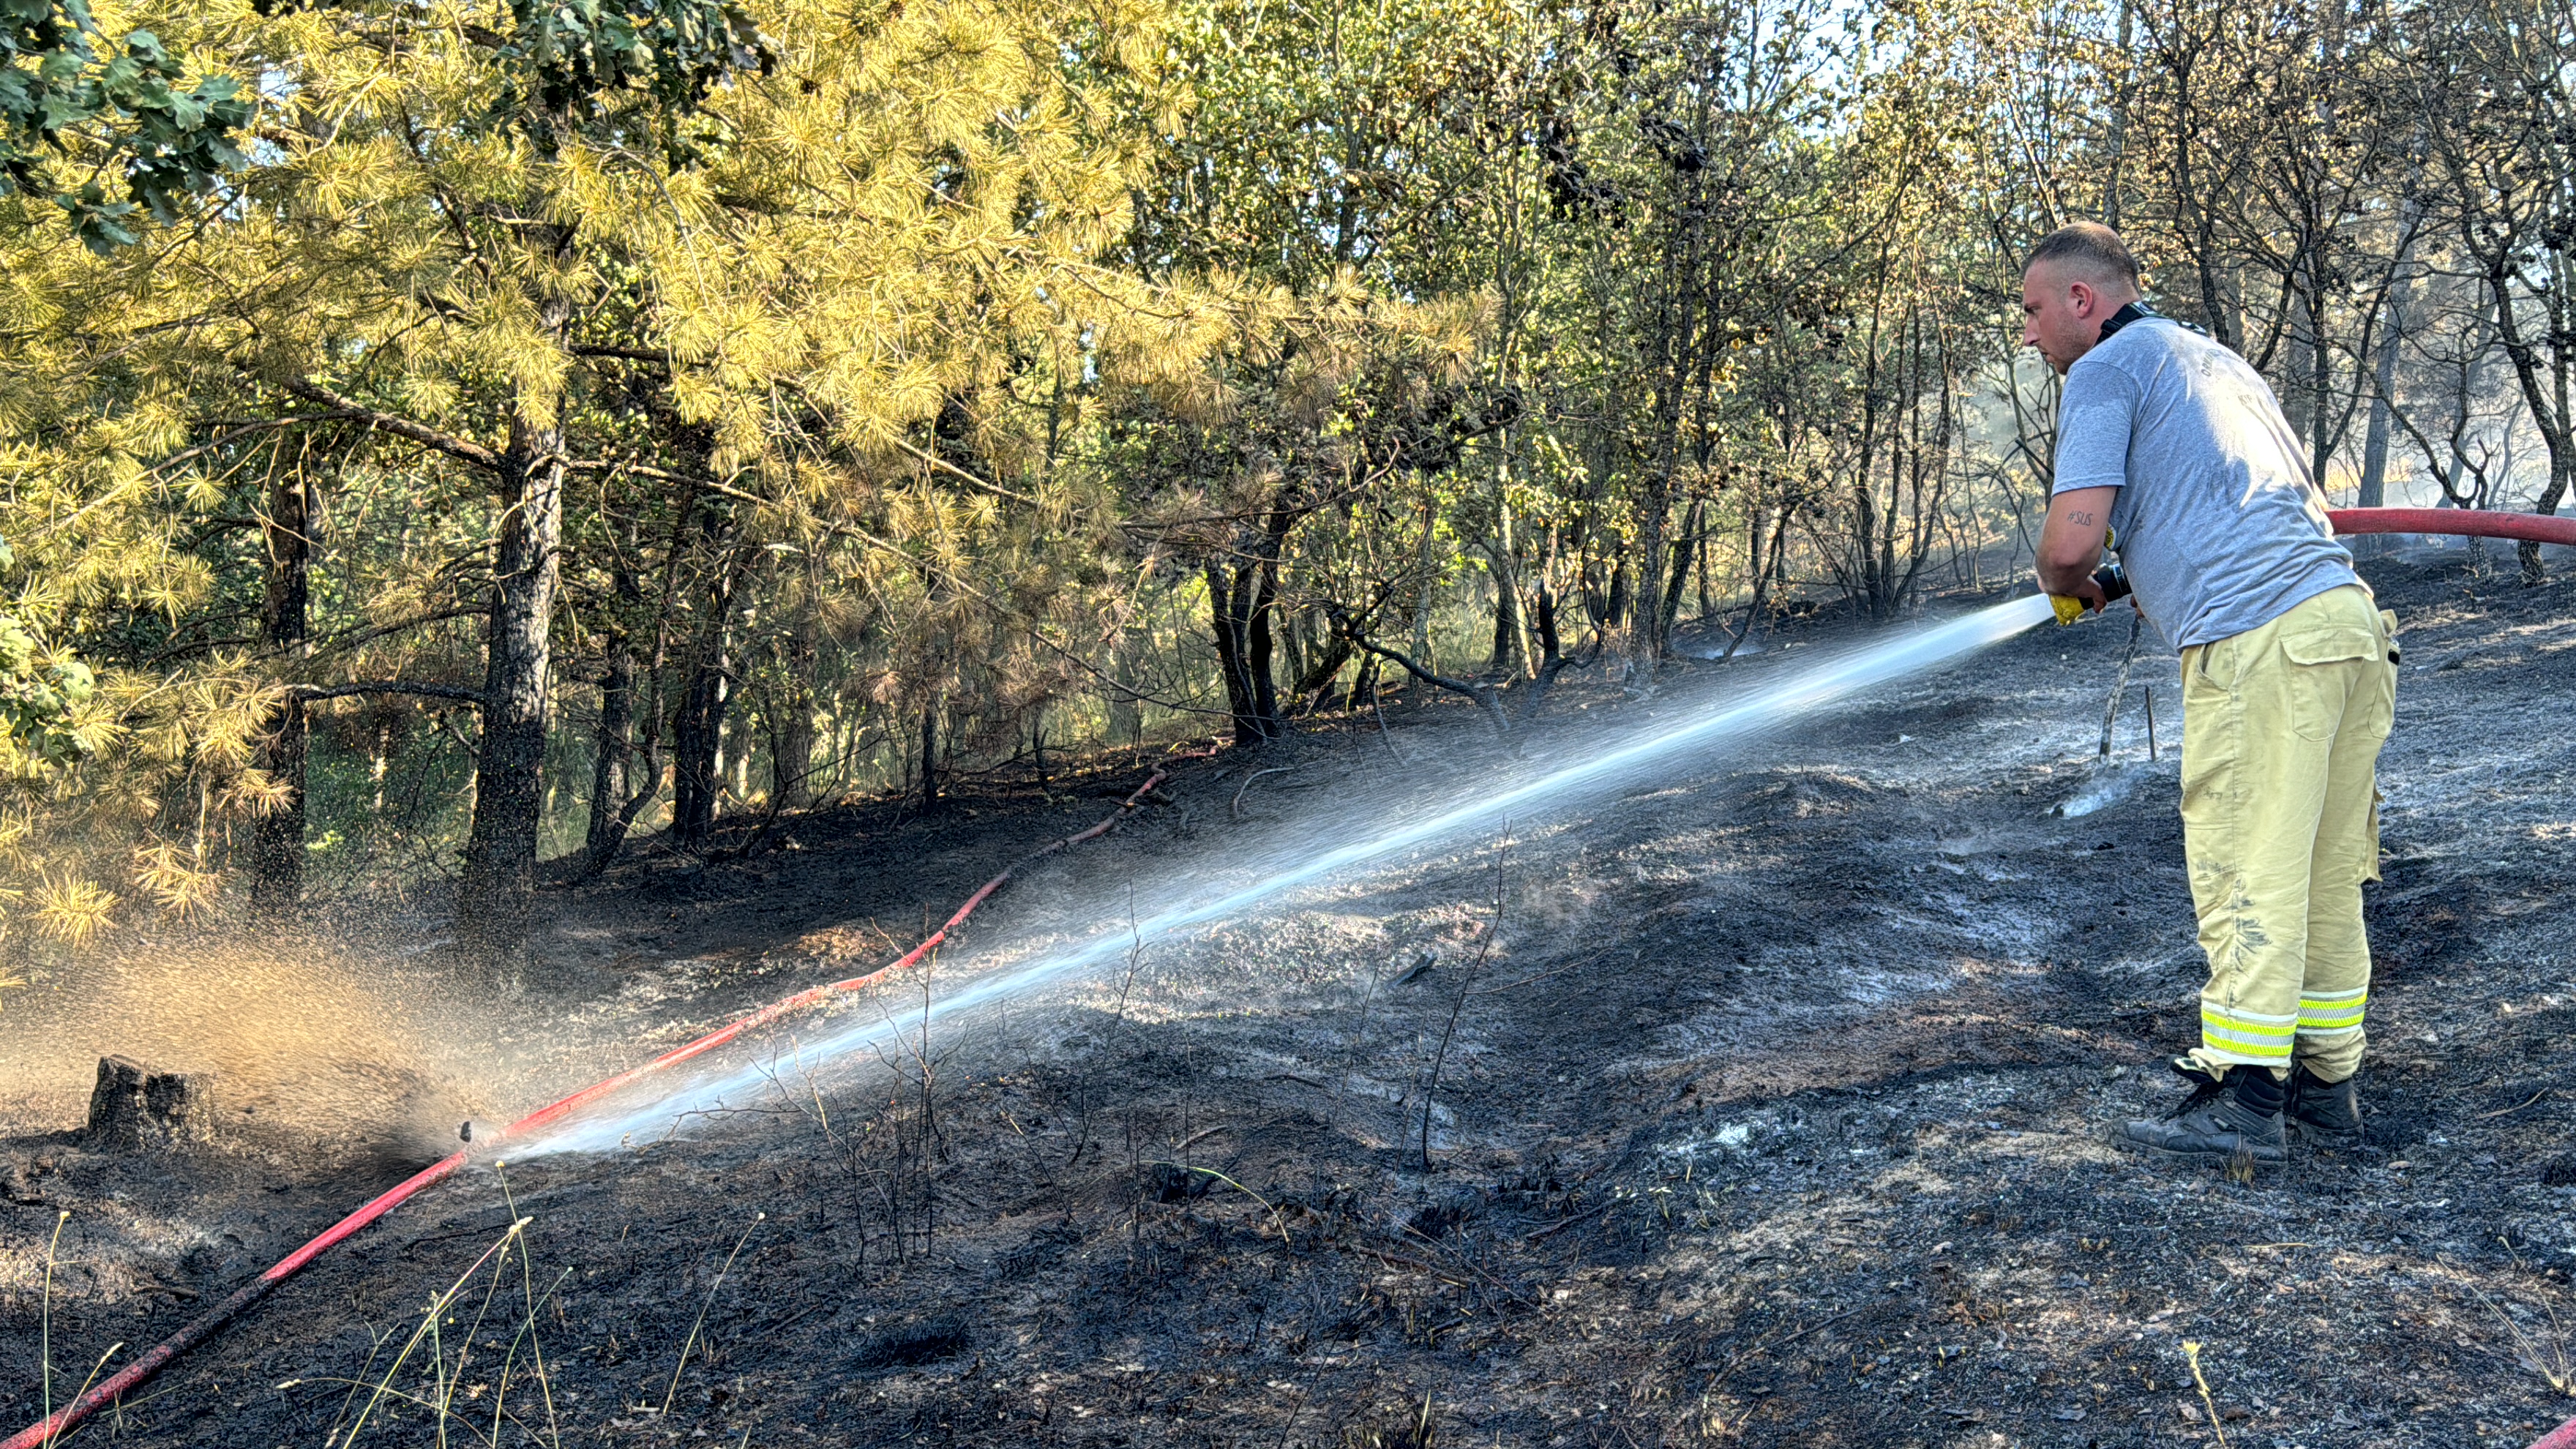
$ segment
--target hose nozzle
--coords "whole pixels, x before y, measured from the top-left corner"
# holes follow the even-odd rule
[[[2133,590],[2119,564],[2110,564],[2093,574],[2094,581],[2101,589],[2106,603],[2128,596]],[[2057,623],[2062,626],[2073,624],[2088,611],[2087,601],[2071,595],[2051,595],[2050,599]]]

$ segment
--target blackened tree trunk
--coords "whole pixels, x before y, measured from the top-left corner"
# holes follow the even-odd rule
[[[2362,509],[2385,506],[2387,465],[2392,431],[2392,397],[2396,382],[2399,344],[2405,321],[2405,296],[2392,284],[2384,330],[2377,341],[2373,369],[2374,391],[2367,419],[2363,457],[2356,502]],[[2351,538],[2349,546],[2360,557],[2375,557],[2383,552],[2381,535],[2362,535]]]
[[[1752,511],[1748,549],[1748,557],[1753,569],[1749,603],[1743,624],[1734,632],[1720,660],[1732,659],[1748,638],[1768,604],[1769,585],[1782,568],[1786,541],[1793,518],[1792,510],[1785,504],[1777,509],[1766,562],[1764,539],[1764,509],[1757,505]]]
[[[1501,677],[1515,671],[1522,661],[1521,640],[1525,628],[1519,610],[1519,587],[1511,539],[1510,519],[1506,509],[1496,535],[1487,548],[1496,596],[1492,643],[1486,672]]]
[[[1209,595],[1211,624],[1237,747],[1250,747],[1286,734],[1273,671],[1275,645],[1272,617],[1276,608],[1279,562],[1287,535],[1300,515],[1292,501],[1278,499],[1257,530],[1247,530],[1237,555],[1230,561],[1210,560],[1202,566]]]
[[[719,815],[724,779],[723,749],[726,720],[736,692],[737,676],[734,655],[739,608],[753,595],[745,586],[753,554],[738,549],[712,588],[704,625],[692,654],[688,679],[674,721],[674,799],[672,833],[685,846],[696,847],[709,836]]]
[[[659,582],[649,653],[638,657],[634,624],[642,618],[644,594],[641,580],[631,568],[617,567],[612,575],[617,599],[611,631],[610,677],[624,673],[624,687],[614,709],[624,720],[614,741],[609,734],[611,703],[606,682],[603,686],[602,755],[617,775],[617,792],[603,795],[599,787],[608,782],[596,762],[590,832],[586,842],[587,872],[598,873],[614,859],[636,820],[661,792],[662,743],[667,713],[662,707],[662,692],[674,630],[683,542],[695,523],[700,492],[694,482],[683,489],[673,515]],[[644,695],[640,710],[635,691],[641,688]],[[627,735],[640,726],[640,739]]]
[[[1277,560],[1275,555],[1265,558],[1255,570],[1256,579],[1252,607],[1249,614],[1245,656],[1254,709],[1267,738],[1277,738],[1285,733],[1274,677],[1275,632],[1273,626],[1277,588]]]
[[[2503,245],[2496,244],[2491,255],[2480,257],[2487,269],[2499,337],[2517,376],[2530,416],[2547,449],[2547,481],[2534,502],[2535,512],[2553,515],[2576,483],[2576,369],[2576,316],[2564,294],[2554,292],[2544,298],[2537,336],[2517,309],[2513,280],[2523,274]],[[2527,587],[2545,583],[2545,569],[2538,543],[2525,541],[2517,546],[2522,580]]]
[[[2400,241],[2384,283],[2385,313],[2374,349],[2371,404],[2367,418],[2363,458],[2356,502],[2363,509],[2385,506],[2387,464],[2393,429],[2393,398],[2398,375],[2399,347],[2409,327],[2408,303],[2415,286],[2412,254],[2425,208],[2422,192],[2425,134],[2418,129],[2406,177],[2400,192]],[[2355,554],[2366,559],[2383,555],[2388,541],[2383,535],[2360,535],[2349,541]]]
[[[935,698],[924,705],[920,730],[919,808],[923,815],[935,813],[939,802],[938,719],[940,702]]]
[[[817,651],[817,617],[811,600],[799,612],[793,630],[781,647],[780,666],[766,711],[771,723],[772,780],[771,805],[773,812],[800,808],[810,800],[816,732],[816,695],[813,678]]]
[[[1328,640],[1321,642],[1306,672],[1299,677],[1292,692],[1292,706],[1305,709],[1320,708],[1341,671],[1352,657],[1353,649],[1347,637],[1337,634]]]
[[[1538,630],[1538,659],[1519,709],[1519,722],[1525,726],[1535,719],[1548,692],[1557,678],[1566,668],[1583,665],[1600,652],[1601,636],[1597,634],[1591,647],[1581,656],[1569,656],[1563,651],[1558,627],[1555,596],[1542,577],[1535,591],[1535,611]]]
[[[1636,621],[1629,636],[1627,654],[1633,676],[1642,687],[1651,688],[1663,651],[1661,600],[1672,486],[1670,477],[1660,473],[1649,478],[1640,510],[1641,534],[1636,550],[1637,576],[1630,607]]]
[[[628,824],[621,814],[628,792],[634,661],[629,642],[621,632],[612,639],[600,686],[600,715],[596,734],[592,790],[584,853],[592,871],[604,867],[619,849]]]
[[[633,570],[620,564],[612,569],[613,600],[607,626],[607,655],[601,683],[600,717],[596,734],[591,801],[584,850],[586,873],[604,869],[619,851],[639,805],[631,793],[637,665],[633,627],[642,599],[642,584]],[[654,748],[644,764],[648,777],[658,777],[658,748]],[[658,720],[648,733],[658,747]],[[658,779],[647,778],[646,787],[650,790]]]
[[[1693,500],[1687,515],[1683,539],[1672,545],[1670,567],[1655,628],[1658,643],[1657,654],[1660,659],[1676,623],[1689,574],[1689,551],[1698,539],[1704,508],[1702,500]]]
[[[1203,569],[1209,600],[1212,632],[1237,747],[1254,745],[1266,737],[1254,709],[1245,649],[1245,626],[1242,616],[1247,604],[1237,602],[1240,589],[1249,582],[1243,571],[1209,563]]]
[[[1122,741],[1132,746],[1142,743],[1142,721],[1141,698],[1123,683],[1139,679],[1144,673],[1149,648],[1145,640],[1132,632],[1121,637],[1117,646],[1115,676],[1118,686],[1109,692],[1107,703],[1110,741]]]
[[[1708,554],[1709,530],[1703,528],[1697,532],[1693,553],[1693,569],[1697,602],[1696,619],[1705,620],[1713,612],[1708,579]]]
[[[486,641],[487,659],[474,807],[465,864],[462,934],[506,967],[525,946],[533,899],[544,793],[542,779],[551,685],[551,629],[557,599],[564,482],[564,430],[559,417],[540,423],[524,408],[514,412],[500,474],[508,509],[502,521],[490,591]]]
[[[700,660],[680,701],[673,725],[674,785],[672,836],[682,845],[694,847],[705,840],[715,824],[722,781],[718,757],[730,692],[730,680],[721,644],[711,655]]]
[[[285,789],[285,798],[254,823],[251,847],[251,899],[255,911],[270,918],[292,912],[300,895],[305,853],[308,734],[306,701],[290,693],[280,707],[274,730],[262,743],[259,762],[262,771]],[[280,468],[271,481],[263,535],[268,561],[261,634],[283,670],[291,672],[306,646],[313,507],[308,472],[297,466]]]

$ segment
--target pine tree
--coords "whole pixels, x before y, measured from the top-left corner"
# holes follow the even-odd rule
[[[256,120],[263,159],[223,211],[104,259],[50,245],[33,214],[7,257],[23,346],[13,360],[10,393],[51,405],[6,420],[21,470],[89,540],[127,527],[163,547],[109,551],[128,570],[165,570],[151,580],[174,616],[201,602],[212,585],[202,565],[176,546],[192,508],[211,511],[252,443],[317,437],[343,467],[408,476],[440,514],[453,554],[384,565],[443,577],[448,600],[411,596],[429,614],[471,609],[482,618],[481,678],[263,679],[206,659],[190,677],[252,723],[223,738],[239,746],[237,793],[276,786],[249,763],[257,721],[282,693],[409,693],[473,705],[481,726],[461,919],[503,957],[524,932],[537,848],[567,549],[616,531],[568,522],[615,488],[651,488],[734,517],[722,548],[763,553],[776,541],[829,536],[914,572],[929,642],[951,614],[980,591],[964,588],[968,551],[1002,526],[999,483],[929,446],[942,412],[959,412],[961,433],[997,461],[1025,446],[1010,435],[1025,418],[997,402],[1036,351],[1147,356],[1187,345],[1187,312],[1138,320],[1149,291],[1100,263],[1126,227],[1130,186],[1147,151],[1130,117],[1150,114],[1157,14],[1149,6],[1105,3],[1068,26],[1054,7],[1008,4],[891,5],[863,13],[793,3],[764,18],[784,38],[769,75],[742,71],[699,94],[684,125],[651,90],[602,89],[585,105],[535,86],[506,41],[497,44],[467,10],[392,6],[203,16],[198,52],[241,72],[282,78]],[[980,654],[949,617],[938,650],[958,662]],[[1037,501],[1038,520],[1065,517],[1062,494]]]

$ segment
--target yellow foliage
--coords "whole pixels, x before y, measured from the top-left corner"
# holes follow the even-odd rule
[[[118,900],[113,893],[92,881],[67,873],[59,878],[41,874],[32,895],[37,925],[46,935],[69,946],[83,945],[108,925],[110,913]]]
[[[0,200],[0,533],[17,552],[1,602],[48,648],[79,652],[99,669],[97,692],[65,721],[82,758],[51,763],[0,737],[0,889],[25,888],[42,932],[77,945],[109,923],[118,876],[165,912],[205,909],[226,867],[227,833],[287,803],[290,787],[260,766],[287,685],[312,678],[291,654],[155,646],[231,598],[207,541],[248,523],[274,470],[313,469],[398,539],[345,580],[367,640],[328,662],[333,674],[472,677],[458,625],[414,626],[470,601],[501,511],[472,457],[562,422],[580,503],[685,475],[746,500],[742,525],[779,560],[826,552],[851,581],[821,614],[827,628],[885,627],[907,698],[974,668],[1027,668],[1026,620],[1080,608],[1062,534],[1112,528],[1097,482],[1052,476],[1049,443],[1014,412],[1033,357],[1060,377],[1113,371],[1219,408],[1225,393],[1202,358],[1287,302],[1239,283],[1193,292],[1107,265],[1155,152],[1139,121],[1170,120],[1182,104],[1160,70],[1170,16],[1161,0],[778,1],[754,8],[784,49],[775,71],[717,89],[702,107],[709,139],[686,167],[612,126],[570,131],[548,152],[493,119],[512,82],[478,36],[489,7],[452,0],[260,12],[244,0],[184,6],[156,0],[116,10],[211,66],[260,79],[256,162],[226,206],[105,259],[86,253],[43,208]],[[667,359],[668,418],[643,426],[616,385],[636,356]],[[1004,484],[922,450],[922,430],[951,416]],[[416,432],[369,431],[312,397],[315,387],[358,400]]]

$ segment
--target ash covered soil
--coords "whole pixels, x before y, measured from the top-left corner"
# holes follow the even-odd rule
[[[2576,587],[2469,577],[2452,556],[2371,568],[2405,630],[2398,730],[2382,765],[2387,880],[2374,890],[2369,1146],[2252,1180],[2151,1171],[2106,1146],[2101,1128],[2179,1097],[2160,1060],[2193,1041],[2200,976],[2175,817],[2174,664],[2142,647],[2107,772],[2092,757],[2127,632],[2118,619],[2031,633],[1610,798],[1511,824],[1119,959],[1104,970],[824,1072],[800,1056],[824,1022],[791,1023],[764,1044],[771,1085],[603,1152],[479,1164],[324,1258],[81,1437],[160,1446],[384,1443],[467,1444],[2047,1445],[2520,1446],[2575,1411],[2576,1105],[2576,925],[2552,908],[2576,850],[2576,774],[2563,745],[2576,679]],[[298,1011],[295,979],[249,992],[232,1034],[292,1044],[223,1058],[224,1141],[192,1152],[104,1153],[73,1135],[96,1052],[186,1053],[194,1018],[84,1012],[118,980],[174,981],[145,952],[8,1004],[0,1148],[0,1421],[38,1417],[47,1235],[63,1224],[49,1301],[57,1400],[115,1343],[119,1363],[444,1146],[457,1115],[506,1117],[788,990],[872,965],[1029,846],[1099,818],[1151,768],[1138,756],[968,791],[938,818],[852,808],[795,822],[792,848],[701,869],[649,855],[603,883],[554,893],[546,959],[523,996],[494,1005],[450,979],[430,906],[373,920],[369,948],[274,941],[220,958],[328,963],[327,1007]],[[1485,788],[1497,751],[1468,710],[1416,705],[1241,757],[1194,762],[1117,834],[1026,872],[962,943],[1030,953],[1175,878],[1289,859]],[[1573,676],[1531,754],[1573,757],[1603,728],[1775,678],[1860,633],[1822,622],[1729,665],[1688,664],[1652,703]],[[975,967],[962,958],[837,1009],[898,1024]],[[2155,690],[2165,756],[2146,762],[2140,686]]]

